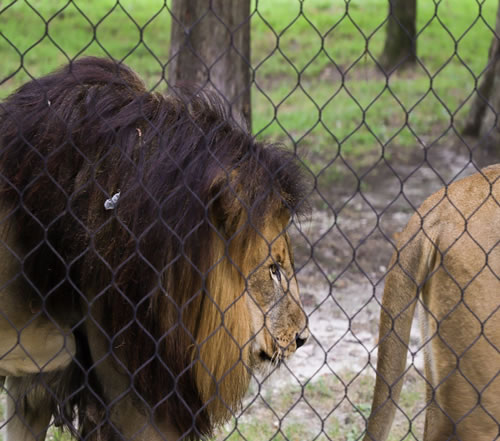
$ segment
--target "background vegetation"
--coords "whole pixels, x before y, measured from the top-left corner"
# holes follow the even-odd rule
[[[362,170],[383,158],[401,158],[447,137],[456,138],[465,119],[470,101],[486,64],[494,27],[497,2],[468,0],[420,0],[418,4],[418,67],[387,75],[376,66],[384,41],[384,25],[387,15],[387,0],[280,0],[260,1],[254,7],[252,17],[253,130],[257,136],[282,141],[296,150],[323,185],[342,185],[341,179],[349,169]],[[171,17],[162,0],[52,0],[0,1],[0,99],[5,97],[26,81],[47,73],[75,58],[85,55],[109,56],[122,60],[136,70],[152,89],[166,91]],[[251,408],[243,420],[229,424],[219,438],[258,440],[359,439],[369,407],[373,376],[348,373],[349,383],[332,376],[320,378],[266,397],[273,410],[264,404]],[[411,382],[403,397],[403,409],[414,409],[424,401],[422,389]],[[262,420],[268,412],[278,415],[297,414],[291,423],[263,428]],[[408,428],[408,420],[392,436],[394,440],[404,438]],[[320,430],[307,426],[307,418],[320,419]],[[62,440],[67,436],[54,431],[51,439]]]
[[[275,0],[257,2],[252,14],[252,63],[255,81],[252,94],[254,133],[295,144],[317,173],[340,152],[346,159],[365,164],[380,157],[382,150],[388,156],[403,148],[430,143],[453,124],[458,129],[466,115],[468,101],[487,62],[487,55],[495,24],[496,2],[468,0],[420,1],[418,5],[418,53],[420,65],[412,70],[387,76],[377,68],[377,58],[383,47],[388,0],[343,1],[319,0],[294,1]],[[161,0],[132,0],[56,1],[32,0],[2,3],[0,13],[0,57],[0,97],[4,97],[29,79],[45,74],[75,58],[84,55],[110,56],[124,61],[141,74],[151,88],[165,90],[169,51],[170,13]]]

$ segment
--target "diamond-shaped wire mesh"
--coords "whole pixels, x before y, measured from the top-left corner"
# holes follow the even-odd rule
[[[54,440],[372,440],[494,440],[499,436],[500,292],[498,167],[480,168],[496,161],[497,121],[498,4],[492,0],[282,0],[264,1],[144,0],[13,0],[0,2],[0,229],[0,380],[0,415],[3,441]]]

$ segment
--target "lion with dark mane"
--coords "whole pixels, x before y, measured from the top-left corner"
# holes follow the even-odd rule
[[[0,374],[5,378],[8,395],[7,441],[43,440],[51,419],[86,440],[158,440],[199,439],[231,416],[247,389],[253,371],[267,364],[278,364],[304,343],[308,335],[307,322],[299,297],[288,230],[291,217],[303,210],[305,189],[301,171],[292,154],[278,146],[258,143],[229,117],[218,99],[213,96],[151,93],[128,67],[110,60],[86,57],[51,75],[27,83],[5,101],[0,107],[0,232],[1,244],[0,297]]]

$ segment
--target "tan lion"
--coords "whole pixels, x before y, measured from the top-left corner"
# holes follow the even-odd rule
[[[167,96],[149,92],[130,68],[106,59],[88,58],[74,62],[60,71],[24,85],[0,107],[0,259],[0,374],[8,379],[7,441],[43,441],[51,418],[85,440],[197,440],[231,417],[247,390],[252,372],[266,366],[279,364],[307,341],[307,318],[301,306],[288,230],[291,217],[302,210],[305,187],[302,173],[292,154],[275,145],[261,145],[231,120],[215,97],[176,93]]]
[[[395,413],[403,382],[411,325],[415,310],[418,304],[423,340],[427,393],[424,441],[474,440],[481,441],[498,439],[500,417],[500,165],[494,165],[444,188],[426,200],[398,238],[397,249],[392,259],[383,296],[381,312],[377,377],[371,414],[364,441],[373,440],[382,441],[387,438]]]

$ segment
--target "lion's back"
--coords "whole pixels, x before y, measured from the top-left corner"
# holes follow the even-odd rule
[[[500,246],[499,242],[500,222],[500,163],[486,168],[475,174],[455,182],[427,198],[410,220],[403,232],[398,235],[397,243],[399,252],[395,254],[394,259],[399,259],[406,272],[421,283],[427,279],[426,286],[430,289],[436,289],[440,294],[434,296],[439,304],[431,309],[441,308],[445,302],[449,304],[448,312],[464,299],[473,314],[483,318],[497,308],[498,300],[493,292],[500,292]],[[482,314],[489,307],[489,313]]]
[[[399,236],[400,246],[422,231],[431,240],[439,240],[439,246],[442,251],[451,247],[461,237],[465,235],[477,242],[478,247],[488,250],[495,246],[498,239],[498,230],[500,226],[500,163],[485,168],[472,175],[461,179],[439,190],[424,201],[410,220],[406,228]]]

